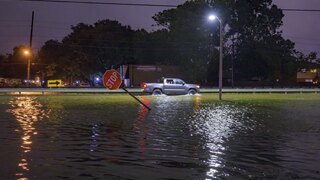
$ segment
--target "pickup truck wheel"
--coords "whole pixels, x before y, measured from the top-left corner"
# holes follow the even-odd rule
[[[188,91],[188,95],[194,95],[198,92],[194,89],[191,89]]]
[[[159,89],[154,89],[152,93],[152,95],[161,95],[162,93],[163,92]]]

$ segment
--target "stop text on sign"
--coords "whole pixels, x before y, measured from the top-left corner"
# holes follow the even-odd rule
[[[121,76],[116,70],[112,69],[113,70],[107,70],[103,76],[103,83],[105,87],[111,90],[117,89],[121,86],[122,82]]]

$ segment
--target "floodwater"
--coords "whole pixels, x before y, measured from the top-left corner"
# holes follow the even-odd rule
[[[316,179],[320,177],[320,101],[311,101],[306,104],[295,101],[281,103],[276,106],[259,104],[254,102],[244,103],[229,101],[220,102],[207,100],[202,96],[183,96],[139,97],[143,102],[152,108],[150,112],[145,108],[130,100],[117,103],[102,100],[93,96],[89,95],[76,98],[72,96],[14,96],[0,97],[0,179],[157,179]],[[77,98],[80,102],[69,103]],[[88,106],[81,102],[88,102]]]

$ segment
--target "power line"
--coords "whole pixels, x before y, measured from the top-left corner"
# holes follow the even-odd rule
[[[286,8],[282,9],[282,11],[288,11],[291,12],[289,11],[294,12],[320,12],[320,9],[284,9]]]
[[[154,7],[159,7],[174,8],[178,6],[178,5],[163,4],[159,4],[141,3],[120,3],[108,2],[90,1],[85,1],[67,0],[17,0],[19,1],[38,2],[60,3],[77,4],[82,4],[101,5],[109,5],[128,6],[135,6]],[[297,9],[291,8],[293,9],[287,8],[279,8],[283,10],[281,11],[296,12],[320,12],[320,9]]]
[[[156,4],[138,3],[117,3],[107,2],[89,1],[80,1],[62,0],[18,0],[21,1],[38,2],[43,2],[60,3],[64,3],[83,4],[100,5],[111,5],[128,6],[136,6],[153,7],[163,7],[170,8],[177,7],[177,5],[161,4]]]

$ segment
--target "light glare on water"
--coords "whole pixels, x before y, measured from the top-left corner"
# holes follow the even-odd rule
[[[9,103],[12,107],[6,111],[13,114],[20,126],[21,127],[16,129],[13,131],[19,132],[21,136],[21,143],[20,147],[21,155],[20,153],[21,159],[18,165],[20,170],[16,173],[17,179],[29,179],[24,177],[28,171],[30,171],[29,162],[31,159],[29,155],[32,150],[32,141],[33,137],[37,135],[37,131],[34,125],[46,115],[46,111],[39,109],[43,106],[41,104],[36,102],[35,98],[29,97],[18,97],[12,99]]]
[[[2,131],[0,131],[0,139],[2,143],[0,158],[4,160],[0,167],[0,179],[122,179],[209,179],[232,178],[252,179],[259,178],[314,178],[319,177],[320,148],[318,144],[320,129],[318,105],[317,101],[310,101],[312,106],[308,109],[303,109],[304,105],[295,100],[289,103],[283,103],[276,107],[255,102],[247,103],[225,101],[221,102],[208,100],[206,96],[143,96],[139,97],[142,102],[151,107],[151,111],[129,99],[122,100],[121,97],[115,97],[116,101],[111,101],[112,96],[12,96],[0,104]],[[302,113],[309,114],[307,119],[302,117]]]

